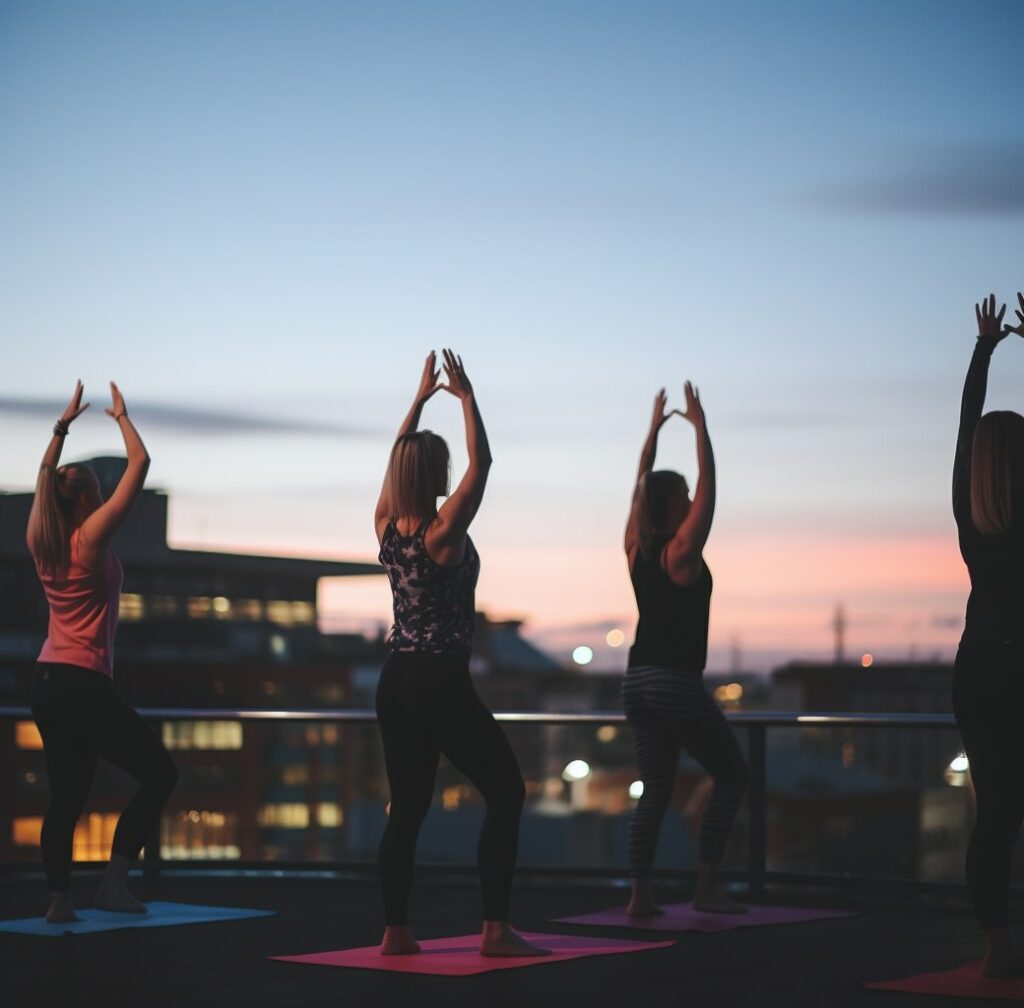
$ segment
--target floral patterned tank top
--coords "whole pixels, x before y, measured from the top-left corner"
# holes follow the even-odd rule
[[[471,539],[467,536],[465,554],[461,563],[455,566],[441,566],[429,556],[424,543],[424,533],[430,519],[422,523],[411,536],[400,535],[393,521],[388,524],[381,541],[379,560],[386,570],[392,588],[394,622],[387,642],[393,651],[467,655],[471,652],[475,620],[475,590],[480,568],[479,556]]]

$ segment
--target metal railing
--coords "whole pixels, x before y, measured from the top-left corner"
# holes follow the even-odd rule
[[[957,728],[953,714],[800,712],[760,711],[726,713],[727,721],[748,734],[749,851],[746,872],[740,874],[752,895],[760,895],[769,883],[819,885],[840,888],[855,886],[895,888],[917,892],[946,892],[964,889],[961,884],[875,877],[772,871],[767,867],[767,789],[768,731],[773,728],[898,728],[920,730],[948,730]],[[276,709],[153,707],[138,710],[149,721],[201,721],[369,723],[377,721],[375,711],[364,709]],[[505,724],[555,726],[570,725],[593,726],[623,724],[627,721],[622,711],[600,711],[577,713],[498,711],[493,716]],[[236,862],[162,862],[159,841],[147,843],[146,871],[155,872],[167,864],[192,868],[246,868]],[[31,719],[30,708],[23,706],[0,706],[0,720]],[[543,869],[544,874],[609,874],[604,870],[583,868],[572,869],[558,868]],[[354,868],[366,865],[317,863],[317,867]],[[693,872],[674,871],[661,874],[686,877]],[[284,870],[300,865],[275,863],[274,867]],[[462,866],[450,865],[443,870],[459,871]]]

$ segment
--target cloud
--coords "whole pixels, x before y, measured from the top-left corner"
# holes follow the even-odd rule
[[[874,176],[826,187],[810,194],[812,202],[851,211],[918,216],[944,216],[999,217],[1024,215],[1024,142],[990,143],[966,144],[921,150],[885,166]]]
[[[130,414],[139,420],[140,426],[162,428],[184,434],[253,435],[262,434],[317,434],[358,438],[376,437],[384,432],[376,428],[301,419],[286,419],[222,410],[210,410],[194,407],[185,407],[149,402],[138,403],[133,400]],[[0,395],[0,414],[23,417],[52,419],[60,415],[67,404],[65,400]]]

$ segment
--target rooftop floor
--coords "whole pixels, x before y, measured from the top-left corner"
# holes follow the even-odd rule
[[[368,945],[379,941],[382,919],[376,882],[358,879],[164,875],[132,886],[141,898],[276,910],[276,916],[225,922],[47,938],[0,933],[0,1002],[8,1008],[75,1008],[79,1006],[162,1008],[230,1008],[234,1006],[280,1006],[386,1008],[455,1008],[459,1006],[581,1008],[610,1006],[690,1008],[783,1005],[789,1008],[859,1006],[969,1006],[972,1000],[866,990],[859,984],[958,965],[981,954],[982,944],[972,915],[962,903],[923,900],[887,901],[816,895],[773,895],[769,901],[857,910],[856,917],[716,933],[644,933],[623,929],[576,927],[551,923],[549,918],[605,908],[623,902],[623,889],[593,884],[522,882],[514,897],[514,921],[521,929],[630,938],[677,939],[673,948],[539,965],[468,977],[435,977],[273,962],[266,957]],[[478,891],[474,881],[429,878],[416,882],[412,910],[414,932],[422,938],[467,934],[479,929]],[[29,916],[45,910],[45,884],[41,879],[0,878],[0,918]],[[87,876],[75,881],[79,904],[86,907],[97,881]],[[667,901],[686,897],[665,887]]]

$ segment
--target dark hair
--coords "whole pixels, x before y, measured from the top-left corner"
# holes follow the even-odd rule
[[[87,466],[80,464],[71,464],[55,469],[48,465],[41,470],[36,492],[37,528],[34,547],[34,556],[42,574],[57,575],[66,571],[70,561],[70,541],[74,509],[83,492],[95,481],[95,476]]]
[[[636,527],[641,552],[645,558],[650,559],[652,547],[656,538],[663,535],[672,535],[677,530],[672,524],[678,511],[679,500],[688,493],[688,485],[683,475],[671,470],[659,470],[646,473],[641,477],[636,498]]]
[[[975,429],[972,446],[970,489],[971,518],[978,531],[984,535],[997,535],[1009,532],[1014,514],[1014,506],[1021,507],[1021,484],[1024,479],[1024,417],[1012,411],[992,411],[981,417]]]

